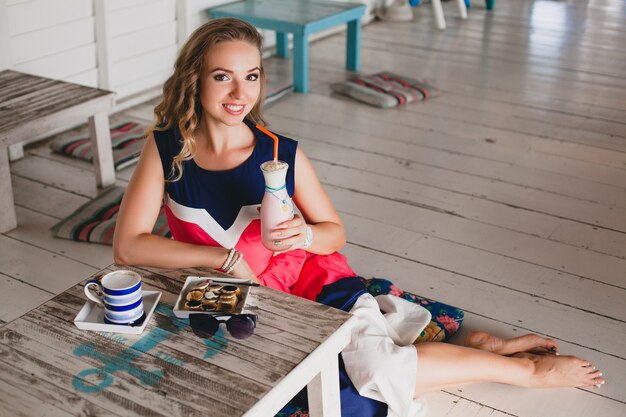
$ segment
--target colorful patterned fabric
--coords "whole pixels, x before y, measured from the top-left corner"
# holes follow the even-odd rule
[[[136,162],[140,155],[145,139],[144,135],[147,125],[132,121],[128,121],[110,128],[111,136],[114,164],[116,170],[120,170]],[[67,156],[89,161],[93,161],[93,154],[90,139],[88,136],[81,137],[62,140],[52,142],[50,146],[56,152]]]
[[[125,189],[121,187],[113,187],[82,206],[69,216],[51,228],[52,237],[72,240],[111,245],[117,216]],[[164,211],[162,208],[152,233],[163,236],[171,237]]]
[[[358,76],[348,81],[332,84],[331,89],[335,92],[377,107],[388,108],[409,103],[415,101],[426,100],[440,95],[441,93],[439,89],[424,82],[410,78],[398,75],[388,71],[378,73],[367,76]]]
[[[460,327],[464,317],[464,312],[454,307],[450,306],[401,290],[390,281],[385,279],[377,278],[367,279],[361,278],[369,293],[375,296],[385,294],[391,294],[407,300],[414,303],[420,304],[431,312],[433,318],[431,322],[418,338],[416,343],[431,342],[446,342]],[[275,417],[309,417],[307,408],[293,402],[286,405]]]
[[[382,294],[391,294],[405,299],[414,303],[419,304],[431,312],[432,316],[432,320],[416,341],[417,343],[428,342],[443,342],[447,340],[459,330],[464,318],[464,312],[457,308],[401,290],[388,280],[379,278],[363,280],[368,290],[374,296]]]

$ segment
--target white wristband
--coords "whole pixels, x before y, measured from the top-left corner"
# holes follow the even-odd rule
[[[306,230],[306,235],[305,240],[302,247],[305,248],[306,248],[310,247],[313,242],[313,234],[312,229],[311,227],[307,225]]]

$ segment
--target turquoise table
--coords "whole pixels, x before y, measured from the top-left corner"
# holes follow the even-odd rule
[[[282,57],[287,58],[289,54],[288,43],[288,33],[293,34],[293,51],[294,55],[293,64],[294,90],[303,93],[308,92],[308,72],[309,62],[308,39],[309,35],[331,27],[347,23],[347,36],[346,69],[358,72],[360,64],[360,20],[366,9],[364,5],[304,0],[246,0],[212,8],[207,11],[212,18],[231,17],[239,18],[248,22],[259,28],[276,31],[276,40],[277,54]]]

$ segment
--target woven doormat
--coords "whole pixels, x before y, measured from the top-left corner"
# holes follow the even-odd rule
[[[144,135],[147,125],[133,121],[128,121],[110,128],[112,147],[115,170],[120,170],[136,162],[139,157],[144,144]],[[91,162],[93,158],[92,148],[89,136],[81,136],[72,138],[54,141],[50,145],[53,151],[61,154],[67,156],[85,160]]]
[[[369,104],[376,107],[385,108],[389,108],[417,101],[427,100],[440,95],[441,91],[437,88],[423,81],[403,76],[387,71],[378,73],[367,76],[358,76],[347,81],[332,84],[331,88],[333,92],[349,97],[355,100]]]
[[[50,229],[53,237],[72,240],[110,245],[112,244],[116,221],[125,188],[121,187],[113,187],[83,205],[66,218],[62,220]],[[165,214],[163,209],[161,209],[156,223],[152,233],[163,236],[171,237]]]

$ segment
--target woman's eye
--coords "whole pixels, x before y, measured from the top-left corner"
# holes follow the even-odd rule
[[[227,81],[228,79],[227,75],[225,74],[218,74],[214,76],[214,79],[218,81]]]
[[[249,81],[255,81],[259,79],[259,74],[249,74],[247,78],[248,78]]]

